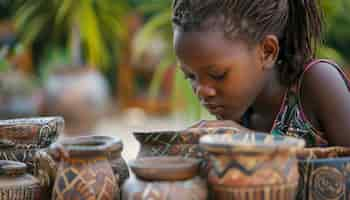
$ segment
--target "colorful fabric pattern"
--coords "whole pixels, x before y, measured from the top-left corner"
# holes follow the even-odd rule
[[[314,128],[304,113],[301,104],[300,95],[301,83],[304,75],[306,71],[316,64],[320,62],[325,62],[330,64],[336,68],[340,73],[344,79],[350,91],[350,86],[349,82],[346,77],[344,72],[342,71],[338,65],[331,61],[321,59],[323,60],[316,60],[307,65],[303,73],[300,78],[296,89],[289,89],[286,94],[282,103],[281,109],[277,116],[272,129],[271,133],[275,135],[283,135],[301,138],[305,139],[307,147],[323,146],[327,146],[328,142],[324,138],[324,133]]]

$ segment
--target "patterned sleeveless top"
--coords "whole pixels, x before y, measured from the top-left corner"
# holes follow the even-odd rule
[[[300,93],[302,80],[304,75],[310,68],[316,64],[321,62],[325,62],[330,64],[336,68],[342,76],[350,90],[350,85],[347,79],[345,74],[336,63],[324,59],[320,59],[312,62],[306,66],[297,84],[296,89],[289,89],[285,95],[284,99],[281,106],[280,111],[277,115],[270,134],[277,135],[283,135],[295,137],[304,139],[308,147],[321,146],[327,146],[328,142],[324,138],[324,133],[314,128],[308,119],[303,110],[300,97]]]

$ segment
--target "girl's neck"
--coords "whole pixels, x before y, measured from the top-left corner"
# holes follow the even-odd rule
[[[278,74],[277,70],[274,70],[270,75],[267,82],[266,82],[265,86],[260,94],[256,99],[256,100],[252,106],[253,112],[262,116],[271,116],[275,117],[278,113],[280,109],[284,96],[287,90],[287,87],[282,85],[279,80]]]

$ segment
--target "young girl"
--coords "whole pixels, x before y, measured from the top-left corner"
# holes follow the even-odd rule
[[[348,84],[344,74],[336,64],[327,60],[318,60],[314,59],[315,48],[320,39],[322,30],[322,16],[317,0],[174,0],[173,9],[174,39],[174,46],[183,72],[192,85],[202,104],[220,120],[229,120],[229,125],[245,131],[249,130],[267,132],[280,135],[288,135],[306,139],[307,146],[326,146],[331,145],[350,146],[350,120],[350,96]],[[204,126],[227,125],[227,121],[209,122]]]

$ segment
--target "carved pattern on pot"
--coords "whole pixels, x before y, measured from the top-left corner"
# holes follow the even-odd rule
[[[221,200],[228,200],[263,199],[272,200],[276,199],[293,200],[295,197],[299,178],[297,160],[295,154],[295,149],[302,148],[305,143],[299,139],[255,133],[248,134],[235,134],[213,135],[208,135],[201,138],[201,147],[209,152],[210,171],[208,177],[208,182],[211,188],[211,198]]]
[[[41,118],[28,118],[20,119],[4,120],[0,120],[0,160],[10,160],[22,162],[26,163],[28,167],[28,172],[33,173],[35,172],[33,158],[35,154],[38,150],[46,148],[57,139],[58,135],[63,132],[64,126],[64,121],[62,117],[45,117]]]
[[[191,128],[186,130],[176,131],[165,131],[143,132],[134,132],[134,137],[140,142],[141,148],[138,157],[167,156],[165,155],[176,156],[202,158],[205,156],[203,151],[199,148],[199,141],[200,137],[210,134],[217,134],[234,133],[238,131],[234,128],[226,127],[222,127],[220,128]]]
[[[114,199],[116,194],[119,193],[119,189],[116,183],[116,179],[113,175],[111,167],[108,161],[105,157],[96,157],[90,160],[84,160],[76,159],[68,160],[62,163],[58,169],[58,173],[56,179],[53,191],[53,199],[65,200],[68,199],[91,199],[97,200],[110,199],[110,200]]]
[[[311,181],[310,186],[312,189],[312,194],[315,199],[319,199],[323,198],[330,199],[338,199],[342,196],[344,195],[345,189],[345,182],[343,174],[337,169],[324,166],[326,167],[321,167],[313,171],[311,175]]]
[[[350,148],[340,147],[329,147],[325,148],[307,148],[303,149],[298,152],[299,164],[299,170],[301,177],[299,185],[297,199],[304,200],[344,200],[349,199],[350,195],[350,174],[349,172],[350,168]]]
[[[102,136],[84,136],[80,137],[76,137],[68,139],[68,141],[74,141],[73,145],[81,146],[87,145],[87,146],[100,143],[101,144],[105,144],[107,147],[103,151],[110,167],[111,167],[113,176],[117,182],[117,188],[129,177],[129,173],[128,168],[125,161],[121,156],[123,145],[120,139],[114,137]],[[58,175],[57,173],[60,171],[58,161],[56,157],[57,151],[55,151],[56,147],[61,145],[65,143],[65,140],[59,141],[51,146],[49,149],[40,151],[35,155],[36,175],[38,177],[43,188],[46,193],[51,194],[54,183]],[[119,199],[119,191],[115,191],[115,199]],[[89,153],[85,155],[90,156]]]
[[[26,173],[26,165],[23,163],[12,161],[8,161],[0,160],[0,199],[3,200],[13,200],[11,199],[20,200],[35,200],[42,199],[42,196],[39,181],[32,176]]]

